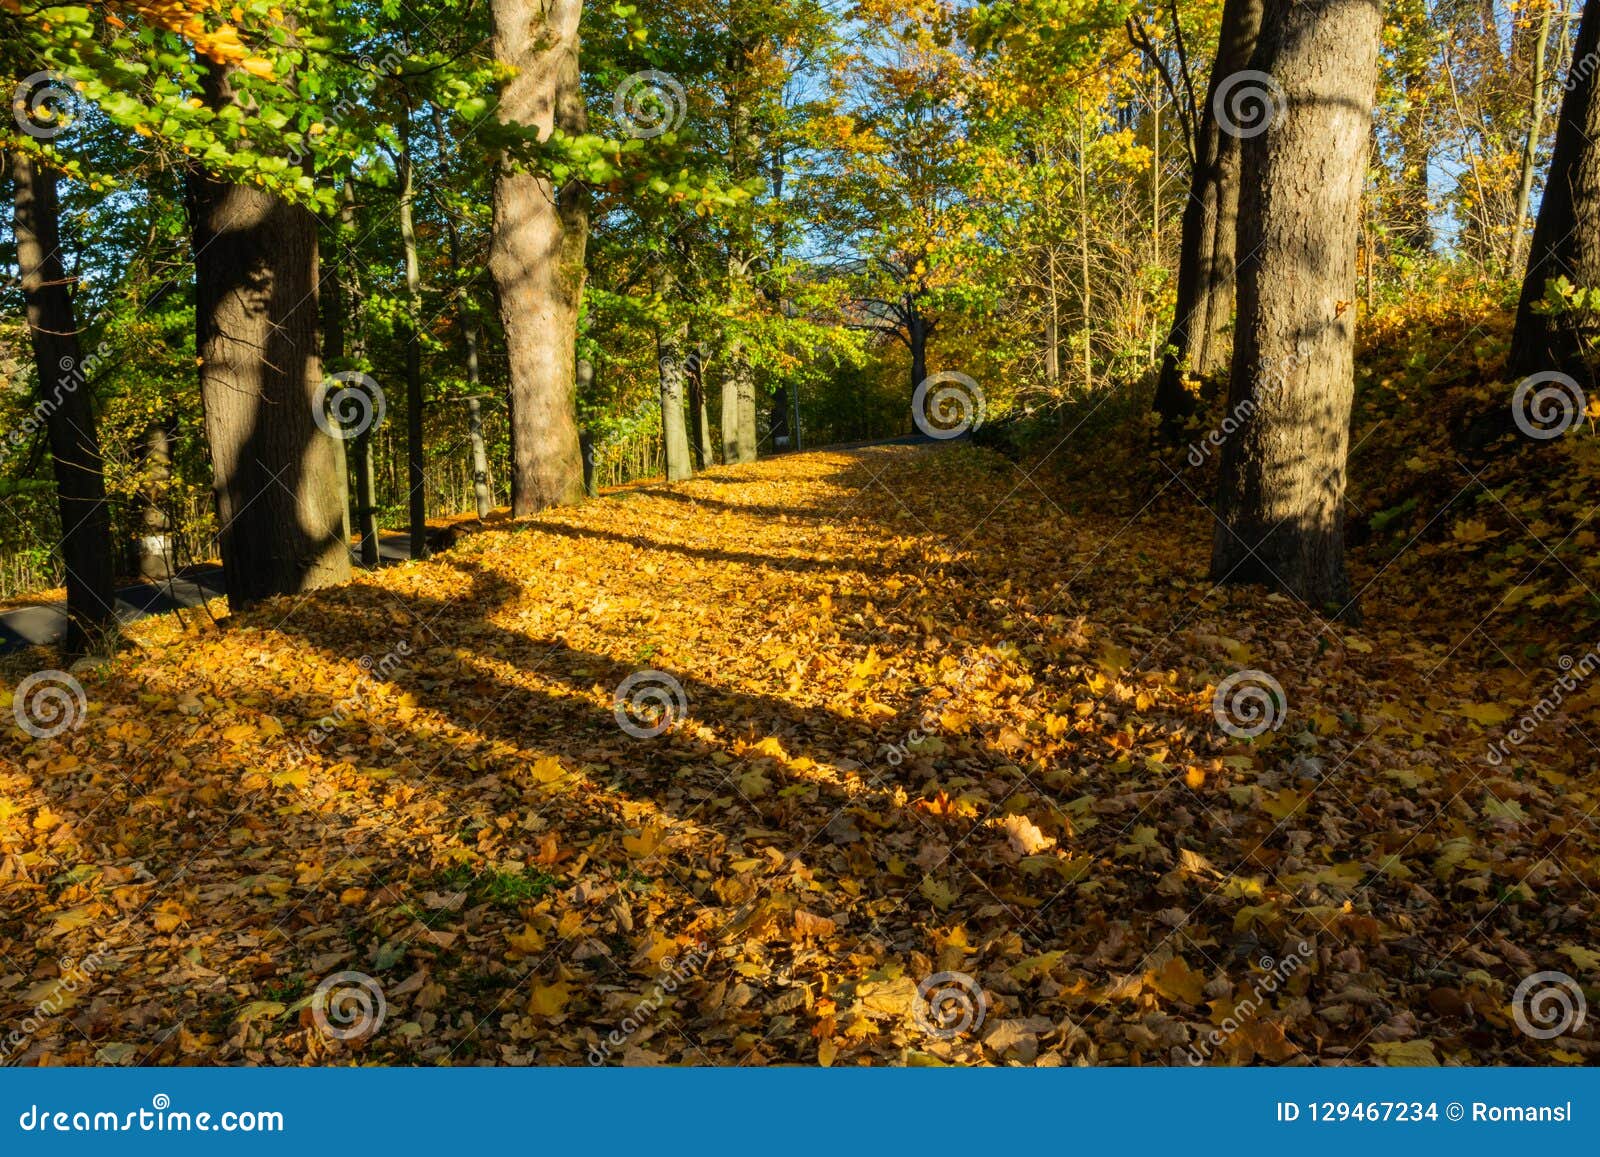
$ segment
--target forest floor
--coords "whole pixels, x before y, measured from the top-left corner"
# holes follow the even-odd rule
[[[129,628],[135,649],[75,672],[89,708],[57,739],[0,733],[0,1018],[20,1063],[1393,1063],[1600,1062],[1594,1019],[1550,1040],[1519,1031],[1512,993],[1531,972],[1560,971],[1594,992],[1599,798],[1575,700],[1496,764],[1485,753],[1546,683],[1462,642],[1476,618],[1468,585],[1430,588],[1437,565],[1358,557],[1366,622],[1351,628],[1280,596],[1208,583],[1210,519],[1176,488],[1131,509],[969,445],[807,452],[628,492],[465,538],[450,552],[189,630],[152,618]],[[1248,702],[1213,708],[1219,685],[1241,670],[1269,673],[1282,690],[1255,701],[1277,726],[1239,735]],[[318,983],[355,972],[369,1007],[345,1009],[349,1032],[329,1031]],[[619,686],[640,671],[634,689],[680,698],[676,718],[615,709]],[[10,680],[42,663],[6,658]]]

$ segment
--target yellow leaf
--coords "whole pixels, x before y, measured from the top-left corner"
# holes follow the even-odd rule
[[[546,1017],[552,1017],[561,1013],[570,999],[571,986],[565,982],[558,982],[548,985],[534,984],[526,1009],[530,1014]]]
[[[530,925],[525,925],[521,931],[507,934],[507,942],[513,950],[525,955],[534,955],[543,951],[546,943],[544,936]]]

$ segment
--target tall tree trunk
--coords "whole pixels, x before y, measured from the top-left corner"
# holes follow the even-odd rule
[[[334,276],[329,279],[331,304],[324,312],[324,360],[334,369],[347,369],[365,361],[364,311],[359,276],[350,245],[356,234],[354,187],[348,180],[342,189],[338,214],[332,232],[335,253]],[[380,561],[372,452],[372,431],[369,425],[351,440],[348,466],[356,481],[355,519],[361,565],[372,570]]]
[[[1317,608],[1330,604],[1352,618],[1344,558],[1343,511],[1353,380],[1353,338],[1357,231],[1369,144],[1382,18],[1381,0],[1325,0],[1312,6],[1292,0],[1268,0],[1255,65],[1277,79],[1285,105],[1266,133],[1245,141],[1239,239],[1238,328],[1231,370],[1229,404],[1240,428],[1223,444],[1218,512],[1211,571],[1215,581],[1260,583],[1284,589]]]
[[[715,463],[715,454],[711,434],[705,386],[705,361],[701,348],[691,341],[691,351],[685,365],[692,427],[692,447],[695,470],[703,471]]]
[[[1525,226],[1530,206],[1538,151],[1542,136],[1546,79],[1546,60],[1554,10],[1554,0],[1546,0],[1531,53],[1531,72],[1528,128],[1521,154],[1517,197],[1515,206],[1512,237],[1507,269],[1515,271],[1521,268],[1525,259],[1528,239]]]
[[[722,379],[721,417],[723,461],[729,465],[757,460],[757,440],[756,388],[754,373],[743,339],[736,336],[729,344],[723,356],[726,366]]]
[[[195,169],[186,181],[196,265],[196,325],[201,393],[211,454],[225,589],[235,611],[276,595],[297,593],[344,581],[351,573],[344,455],[341,442],[321,427],[317,408],[322,401],[318,316],[317,226],[311,213],[258,188],[228,184]],[[233,100],[225,73],[212,70],[206,86],[214,108]]]
[[[927,344],[929,333],[929,327],[925,319],[916,306],[914,297],[907,296],[908,307],[906,312],[907,340],[911,356],[910,369],[911,388],[914,395],[916,389],[928,378],[927,359]]]
[[[509,365],[513,514],[521,517],[553,505],[578,502],[585,494],[575,406],[575,350],[588,221],[586,192],[576,179],[559,188],[548,177],[521,171],[503,157],[495,177],[489,270],[495,282]],[[536,129],[542,141],[556,128],[576,136],[587,128],[579,70],[579,28],[582,0],[492,0],[495,57],[518,70],[502,90],[498,113],[503,121]]]
[[[89,367],[84,366],[70,284],[60,256],[59,209],[56,174],[19,151],[11,156],[14,185],[14,237],[38,382],[38,399],[29,422],[44,419],[54,469],[61,529],[60,551],[66,571],[68,623],[63,646],[69,656],[85,653],[114,618],[113,548],[94,410],[88,390]]]
[[[1512,376],[1555,370],[1575,377],[1584,388],[1596,384],[1586,346],[1595,329],[1593,312],[1538,313],[1533,307],[1543,298],[1547,283],[1562,276],[1585,290],[1600,287],[1600,151],[1594,143],[1600,138],[1600,71],[1593,68],[1600,48],[1600,0],[1586,0],[1556,129],[1553,155],[1536,222],[1507,365]]]
[[[407,419],[407,464],[410,555],[413,560],[428,557],[425,468],[424,417],[425,400],[421,366],[421,342],[419,330],[422,310],[419,255],[414,220],[414,163],[412,154],[409,113],[408,109],[401,128],[400,173],[398,207],[407,294],[403,333],[406,347]]]
[[[171,476],[172,454],[172,423],[152,422],[143,431],[140,444],[139,529],[135,544],[136,571],[141,578],[158,582],[173,576],[173,553],[170,522],[164,505]]]
[[[1205,381],[1229,362],[1229,344],[1224,334],[1233,306],[1239,196],[1240,137],[1224,130],[1217,117],[1217,105],[1235,91],[1227,82],[1250,63],[1262,20],[1262,0],[1225,0],[1218,47],[1196,141],[1197,153],[1182,221],[1174,318],[1160,372],[1153,405],[1170,437],[1194,410],[1197,402],[1183,379],[1188,372]]]
[[[685,389],[686,369],[683,351],[683,332],[668,320],[657,329],[657,340],[663,441],[666,477],[670,482],[692,478],[691,453],[685,417]]]

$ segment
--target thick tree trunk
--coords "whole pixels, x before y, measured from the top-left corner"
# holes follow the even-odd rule
[[[230,607],[237,611],[272,596],[302,592],[346,580],[351,574],[344,456],[341,442],[319,426],[321,370],[318,336],[318,264],[316,223],[310,212],[257,188],[227,184],[195,170],[187,179],[196,269],[196,322],[201,392],[212,462],[220,546]],[[231,100],[224,77],[213,74],[207,85],[214,105]]]
[[[1217,581],[1261,583],[1286,590],[1318,609],[1328,605],[1352,617],[1344,559],[1343,510],[1353,379],[1353,341],[1357,230],[1368,152],[1382,18],[1380,0],[1325,0],[1313,5],[1290,0],[1267,0],[1255,66],[1271,74],[1284,91],[1284,106],[1266,133],[1245,141],[1239,239],[1238,326],[1230,377],[1229,410],[1239,428],[1224,444],[1211,576]]]
[[[489,269],[495,283],[510,372],[513,513],[520,517],[557,504],[578,502],[585,494],[575,406],[575,348],[587,232],[587,201],[583,186],[575,180],[558,189],[549,178],[518,170],[503,158],[495,179]],[[520,71],[504,86],[498,112],[503,121],[533,128],[545,140],[555,128],[578,135],[587,127],[578,64],[581,0],[492,0],[495,57]]]
[[[910,382],[912,393],[928,378],[927,361],[927,343],[930,329],[913,302],[908,312],[907,323],[907,336],[911,359],[910,366]]]
[[[666,478],[671,482],[692,478],[693,471],[689,438],[685,416],[686,368],[683,352],[683,332],[668,322],[657,330],[657,339],[663,440]]]
[[[1227,80],[1247,67],[1254,51],[1262,17],[1262,0],[1225,0],[1218,48],[1196,141],[1197,154],[1182,222],[1175,311],[1153,403],[1170,437],[1196,408],[1196,397],[1185,384],[1186,373],[1207,381],[1229,362],[1230,348],[1225,332],[1233,310],[1241,138],[1224,130],[1216,115],[1219,96],[1225,104],[1231,91]]]
[[[69,282],[60,255],[59,206],[55,173],[19,151],[11,156],[14,185],[14,235],[32,349],[38,376],[38,399],[25,428],[42,418],[46,429],[57,487],[58,508],[62,531],[60,550],[67,576],[68,625],[63,647],[69,656],[85,653],[112,621],[114,606],[111,535],[95,416],[87,378],[91,368],[84,365]]]
[[[1573,59],[1555,133],[1554,151],[1531,243],[1530,255],[1513,333],[1508,368],[1513,377],[1549,370],[1569,374],[1587,389],[1597,384],[1586,348],[1595,331],[1594,312],[1539,313],[1534,310],[1550,281],[1564,277],[1574,286],[1587,289],[1600,288],[1600,151],[1594,143],[1600,136],[1600,72],[1592,65],[1600,48],[1600,0],[1587,0],[1573,54]]]
[[[691,342],[692,350],[685,363],[685,373],[692,427],[691,445],[695,470],[703,471],[715,463],[715,453],[712,440],[705,386],[705,361],[700,349]]]
[[[721,422],[723,461],[729,465],[753,461],[757,458],[757,440],[756,391],[754,375],[743,341],[735,337],[724,353],[726,368],[722,379]]]

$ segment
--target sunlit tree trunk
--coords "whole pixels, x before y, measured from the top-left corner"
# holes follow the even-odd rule
[[[1535,311],[1550,281],[1564,277],[1574,286],[1586,289],[1600,288],[1600,152],[1595,143],[1600,137],[1600,71],[1594,66],[1600,52],[1600,0],[1586,1],[1555,134],[1554,151],[1533,235],[1510,349],[1509,370],[1514,376],[1549,370],[1567,373],[1586,386],[1595,384],[1587,344],[1594,331],[1593,311],[1550,313]]]
[[[202,171],[191,171],[187,185],[195,256],[197,353],[218,520],[218,537],[229,604],[235,611],[276,595],[298,593],[346,580],[351,574],[343,445],[317,423],[321,369],[318,333],[318,263],[316,222],[310,212],[261,189],[218,181]],[[225,74],[213,70],[207,81],[208,95],[218,108],[233,100]]]
[[[14,188],[13,226],[31,345],[37,372],[37,400],[31,421],[43,418],[52,459],[62,533],[60,551],[66,571],[68,622],[63,648],[69,655],[86,652],[114,618],[113,552],[100,449],[88,379],[91,367],[84,366],[70,284],[61,257],[56,175],[21,151],[10,155]]]
[[[400,182],[398,209],[403,251],[406,292],[406,312],[402,329],[406,352],[407,448],[407,484],[410,541],[409,551],[411,559],[422,559],[428,556],[425,473],[424,410],[425,402],[421,363],[421,340],[419,329],[422,310],[420,264],[414,218],[415,177],[409,118],[401,126],[401,148],[399,158]]]
[[[1344,558],[1343,503],[1353,385],[1353,340],[1357,234],[1377,76],[1382,7],[1378,0],[1324,0],[1316,4],[1268,0],[1254,66],[1273,75],[1284,93],[1284,106],[1267,131],[1244,142],[1239,236],[1238,323],[1227,401],[1240,426],[1224,443],[1211,575],[1218,582],[1259,583],[1283,589],[1319,609],[1328,607],[1352,616]]]
[[[547,177],[524,171],[503,158],[495,177],[489,269],[495,283],[509,367],[513,513],[520,517],[553,505],[579,501],[585,494],[575,404],[575,349],[587,233],[587,196],[577,180],[558,187]],[[586,120],[578,63],[581,0],[492,0],[495,57],[519,70],[503,87],[497,113],[503,121],[534,129],[543,140],[556,128],[575,135],[585,132]]]

